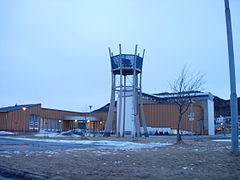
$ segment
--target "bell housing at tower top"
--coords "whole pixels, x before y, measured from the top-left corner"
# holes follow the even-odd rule
[[[120,55],[112,56],[111,58],[111,62],[112,72],[115,74],[120,74],[120,69],[122,69],[123,76],[124,75],[132,75],[134,73],[134,69],[136,69],[136,72],[139,73],[142,71],[143,58],[137,55],[129,54],[118,54]]]

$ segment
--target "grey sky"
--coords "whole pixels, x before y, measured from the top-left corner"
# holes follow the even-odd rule
[[[79,111],[88,111],[88,105],[93,105],[93,110],[109,102],[111,81],[110,64],[108,52],[109,46],[116,55],[118,51],[118,44],[122,43],[123,53],[134,53],[135,44],[139,45],[140,53],[144,47],[146,51],[143,68],[143,91],[147,93],[153,93],[169,91],[169,82],[173,81],[177,74],[186,62],[192,67],[192,71],[198,71],[205,74],[205,81],[204,90],[226,99],[229,98],[229,77],[224,6],[224,0],[88,0],[0,0],[0,74],[1,78],[0,97],[0,106],[28,103],[41,103],[45,107]],[[240,80],[239,76],[240,68],[239,60],[240,56],[240,0],[230,0],[234,37],[235,59],[237,82],[237,92],[239,96]]]

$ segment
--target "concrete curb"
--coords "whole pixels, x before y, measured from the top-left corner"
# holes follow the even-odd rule
[[[46,176],[45,176],[34,174],[27,172],[22,171],[14,169],[7,168],[2,166],[0,166],[0,175],[11,178],[17,178],[29,180],[45,180],[49,178]]]

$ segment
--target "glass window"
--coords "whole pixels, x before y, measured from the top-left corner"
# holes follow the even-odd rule
[[[39,125],[40,117],[39,115],[31,114],[29,120],[29,129],[32,130],[38,130],[39,129]]]

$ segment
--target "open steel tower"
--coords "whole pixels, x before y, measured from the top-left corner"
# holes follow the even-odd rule
[[[142,58],[137,51],[137,44],[135,47],[135,54],[122,54],[121,45],[120,43],[119,48],[119,54],[114,56],[109,47],[110,60],[111,62],[112,79],[111,98],[107,120],[105,125],[104,136],[110,136],[113,126],[113,122],[115,106],[115,97],[117,93],[117,110],[116,133],[119,137],[121,136],[130,135],[133,137],[138,137],[144,134],[147,138],[148,135],[144,113],[143,107],[142,94],[142,69],[143,61],[145,50],[143,50]],[[142,126],[142,128],[139,127]]]

